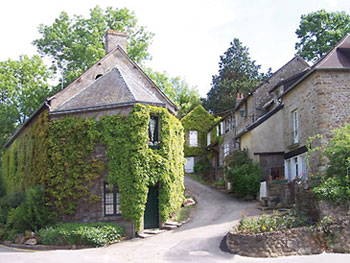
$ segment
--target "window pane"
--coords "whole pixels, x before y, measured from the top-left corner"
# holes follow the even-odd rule
[[[114,202],[113,193],[106,193],[105,202],[107,204],[113,204]]]
[[[197,131],[190,131],[189,134],[189,146],[193,146],[197,147],[198,146]]]
[[[149,138],[150,142],[154,143],[154,142],[158,141],[158,129],[157,125],[158,123],[158,119],[155,117],[151,117],[149,123]]]
[[[105,211],[106,215],[113,215],[114,213],[113,204],[109,205],[105,205]]]

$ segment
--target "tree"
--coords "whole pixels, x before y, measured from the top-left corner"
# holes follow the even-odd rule
[[[63,73],[64,85],[68,84],[84,72],[105,55],[103,38],[107,30],[110,29],[122,32],[127,32],[128,40],[127,52],[132,59],[138,63],[150,58],[150,56],[147,50],[153,35],[152,33],[146,31],[144,26],[137,26],[137,20],[133,13],[126,9],[114,9],[110,7],[104,10],[97,6],[90,10],[90,18],[85,18],[76,15],[71,19],[66,12],[62,12],[52,25],[40,25],[39,32],[42,36],[41,38],[33,41],[33,43],[37,48],[40,54],[48,56],[52,61],[52,67],[56,73]]]
[[[218,75],[214,75],[212,78],[212,87],[207,94],[207,98],[204,102],[204,106],[207,110],[211,110],[215,113],[221,112],[235,106],[236,97],[237,93],[242,93],[247,94],[260,82],[266,77],[265,74],[259,73],[261,65],[256,65],[249,55],[248,48],[242,45],[238,38],[234,38],[230,45],[231,45],[225,53],[220,58]]]
[[[36,55],[31,58],[25,56],[20,56],[19,60],[8,60],[0,63],[0,142],[2,146],[15,130],[17,126],[24,123],[25,121],[34,111],[50,94],[51,90],[47,81],[53,75],[44,64],[40,57]]]
[[[179,107],[178,116],[181,118],[189,112],[198,105],[201,104],[198,91],[195,87],[190,87],[187,82],[179,77],[169,77],[167,73],[165,72],[162,73],[154,71],[148,67],[145,71],[146,73],[165,94]]]
[[[323,56],[342,38],[348,33],[350,32],[350,16],[344,12],[327,12],[324,10],[318,10],[320,11],[313,12],[306,15],[302,15],[299,27],[296,31],[299,41],[295,45],[298,54],[306,60],[309,61],[315,61]]]

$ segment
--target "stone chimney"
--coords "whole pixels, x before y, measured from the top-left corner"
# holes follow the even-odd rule
[[[244,99],[244,94],[242,93],[237,93],[236,98],[236,104],[237,106],[239,102]]]
[[[112,30],[108,30],[105,35],[105,53],[107,54],[119,45],[126,53],[127,34],[124,32],[120,32]]]

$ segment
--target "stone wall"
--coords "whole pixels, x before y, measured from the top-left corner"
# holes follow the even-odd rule
[[[340,70],[334,69],[336,70],[319,70],[316,74],[318,80],[317,85],[317,94],[319,101],[319,121],[318,123],[319,133],[324,134],[327,139],[332,137],[331,131],[339,127],[344,126],[344,124],[350,121],[350,109],[349,105],[350,101],[350,72],[346,69]]]
[[[270,232],[258,234],[238,234],[232,231],[228,231],[226,242],[228,248],[230,252],[244,256],[257,257],[271,257],[295,255],[309,255],[322,253],[323,250],[319,243],[322,234],[317,232],[313,233],[306,227],[301,228],[297,228],[284,231]]]
[[[294,202],[294,196],[292,195],[293,191],[291,188],[293,187],[291,184],[284,180],[279,180],[275,181],[269,181],[267,185],[267,193],[269,197],[275,197],[279,198],[279,201],[278,206],[286,206]]]
[[[316,88],[315,88],[319,80],[315,74],[312,74],[299,84],[297,88],[293,89],[282,98],[284,106],[283,111],[284,143],[285,154],[307,144],[308,138],[319,133],[318,124],[319,109],[318,104],[318,98]],[[299,135],[299,144],[293,144],[293,122],[292,113],[296,110],[298,111]],[[310,161],[311,173],[317,172],[314,168],[320,166],[319,156],[314,154]]]
[[[350,75],[348,70],[343,70],[336,69],[332,70],[317,70],[305,79],[295,88],[282,97],[284,106],[283,111],[284,140],[285,152],[287,153],[307,144],[309,137],[319,134],[324,135],[324,139],[319,142],[315,142],[312,146],[314,147],[329,140],[332,136],[331,131],[341,126],[350,121],[350,107],[347,106],[350,104]],[[313,153],[309,161],[310,163],[311,173],[323,172],[324,165],[318,153]],[[292,133],[293,129],[292,114],[294,110],[298,110],[299,124],[299,144],[292,145]]]
[[[296,228],[288,230],[255,234],[238,234],[233,231],[229,231],[226,237],[226,244],[230,252],[244,256],[257,257],[272,257],[296,255],[304,255],[319,254],[325,251],[332,253],[350,253],[350,217],[337,224],[329,225],[317,228],[313,227],[312,229],[308,227]]]
[[[341,220],[344,218],[350,218],[350,207],[345,205],[337,205],[324,201],[320,201],[317,203],[317,207],[319,211],[320,218],[322,218],[325,216],[330,216],[336,220]]]
[[[296,208],[299,210],[304,212],[311,217],[313,221],[317,221],[321,218],[320,213],[318,202],[313,194],[309,189],[305,189],[304,185],[300,184],[296,184],[295,187],[295,200]]]

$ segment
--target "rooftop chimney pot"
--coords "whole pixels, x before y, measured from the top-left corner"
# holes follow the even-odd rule
[[[124,32],[120,32],[113,30],[108,30],[105,35],[105,50],[106,54],[107,54],[117,47],[118,44],[126,53],[127,34]]]

